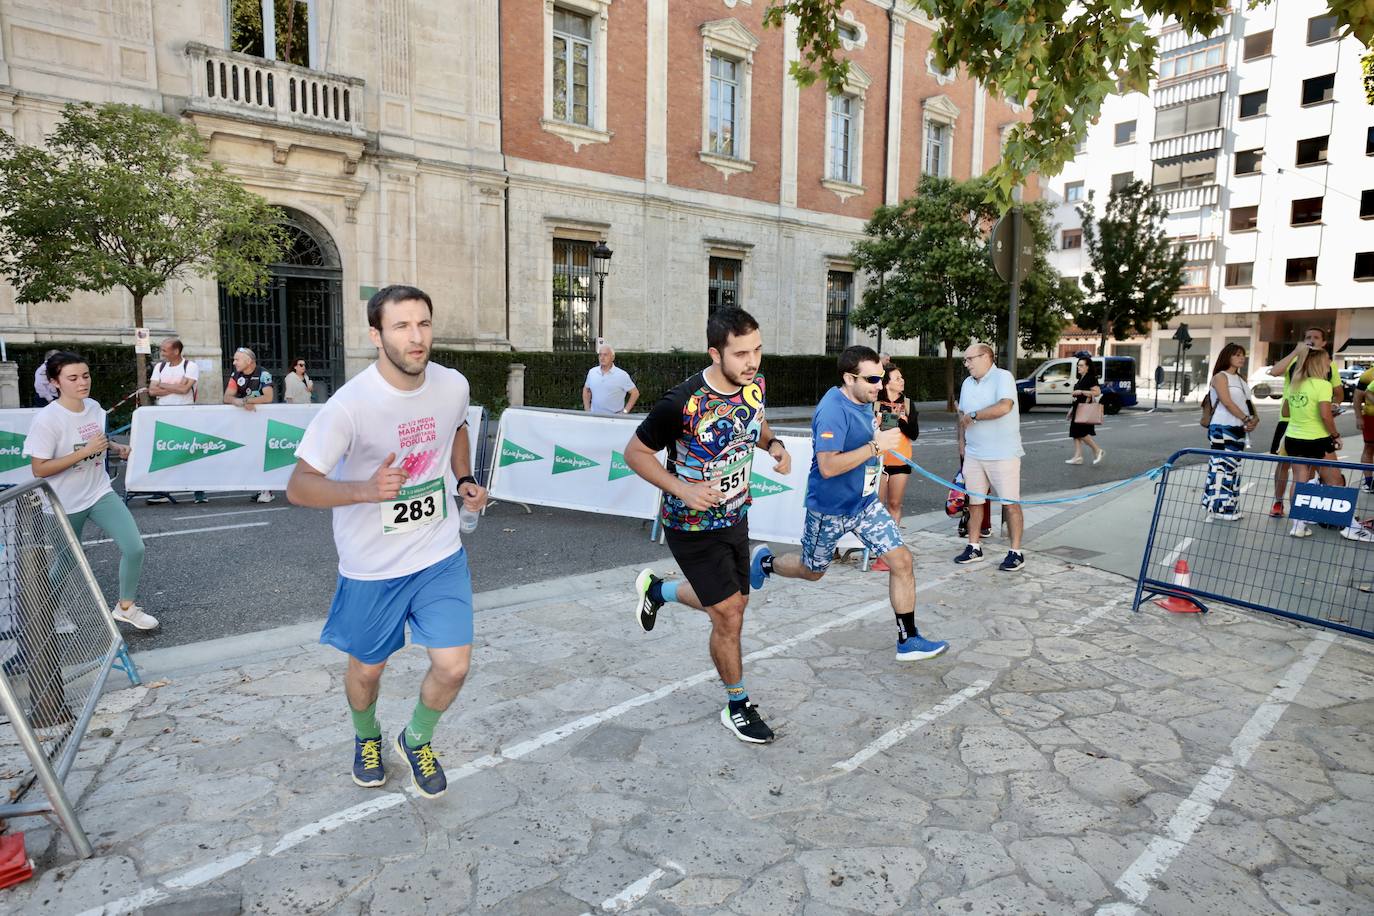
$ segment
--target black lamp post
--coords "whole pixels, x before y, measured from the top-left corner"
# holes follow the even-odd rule
[[[609,265],[613,252],[602,240],[592,249],[593,270],[598,282],[598,310],[597,337],[605,338],[604,325],[604,282],[609,270]]]

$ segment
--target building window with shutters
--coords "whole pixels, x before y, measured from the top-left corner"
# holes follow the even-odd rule
[[[606,128],[607,69],[606,52],[606,16],[610,0],[557,0],[559,2],[542,4],[545,66],[543,115],[540,122],[542,129],[566,139],[576,151],[584,144],[609,142],[610,135]]]
[[[591,92],[592,56],[591,31],[591,18],[555,7],[552,58],[553,90],[553,119],[583,126],[591,126],[592,103]]]
[[[751,171],[756,163],[750,161],[750,131],[753,58],[760,41],[735,18],[708,21],[700,26],[703,56],[700,160],[718,171],[727,179],[735,174]]]
[[[843,94],[830,97],[830,169],[828,177],[833,180],[853,184],[854,166],[855,138],[854,99],[848,95]]]
[[[826,318],[826,353],[839,353],[849,346],[849,320],[853,302],[853,275],[852,271],[830,270],[827,275]]]
[[[739,307],[740,284],[742,277],[742,260],[724,257],[713,256],[708,259],[708,316],[722,308]]]
[[[925,158],[923,166],[923,174],[939,177],[949,177],[949,159],[948,140],[950,131],[949,125],[928,118],[925,122]]]
[[[554,238],[553,244],[552,321],[554,350],[589,350],[592,342],[592,318],[596,293],[593,281],[592,262],[593,242]]]

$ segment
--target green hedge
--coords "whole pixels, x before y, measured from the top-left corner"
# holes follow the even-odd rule
[[[472,386],[473,402],[498,410],[505,405],[508,366],[513,363],[525,364],[525,403],[530,407],[581,408],[581,390],[588,370],[597,363],[593,353],[460,351],[436,349],[432,357],[436,362],[462,370]],[[781,407],[812,406],[839,380],[834,355],[765,355],[762,370],[767,380],[768,404]],[[711,363],[706,353],[617,351],[615,363],[631,375],[640,391],[640,405],[649,405],[685,378]],[[908,396],[915,400],[942,400],[945,396],[945,361],[943,357],[895,357],[895,362],[903,369]],[[1027,375],[1042,359],[1021,359],[1019,377]],[[954,365],[956,389],[966,374],[957,358]]]
[[[12,344],[7,347],[9,359],[18,364],[21,406],[34,406],[35,394],[33,384],[35,371],[48,351],[54,349],[74,351],[88,360],[92,376],[91,396],[108,409],[136,389],[136,362],[132,347],[127,344],[78,343],[58,341],[28,344]],[[135,403],[131,401],[109,416],[107,429],[114,430],[128,423]],[[149,362],[149,372],[154,363]],[[155,361],[155,355],[148,358]]]

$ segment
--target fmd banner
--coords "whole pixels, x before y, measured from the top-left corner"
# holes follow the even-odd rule
[[[132,448],[126,484],[127,492],[284,490],[296,461],[295,451],[304,433],[324,405],[271,404],[251,410],[225,405],[140,408],[134,412],[130,443]],[[470,461],[475,469],[484,408],[474,406],[468,412]]]
[[[1344,528],[1352,524],[1359,490],[1352,487],[1332,487],[1313,482],[1296,484],[1290,515],[1293,520],[1329,524]]]

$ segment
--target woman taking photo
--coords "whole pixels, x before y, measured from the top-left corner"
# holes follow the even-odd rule
[[[1080,357],[1076,363],[1077,379],[1072,391],[1073,402],[1069,414],[1069,433],[1074,443],[1074,456],[1064,462],[1073,465],[1083,464],[1082,447],[1085,441],[1095,455],[1092,462],[1095,466],[1105,458],[1105,450],[1098,446],[1093,437],[1096,431],[1096,424],[1076,422],[1079,408],[1084,405],[1092,403],[1102,395],[1094,366],[1090,358]]]
[[[1247,358],[1246,350],[1239,344],[1232,343],[1225,346],[1217,359],[1208,395],[1214,405],[1211,419],[1207,428],[1210,448],[1219,451],[1243,451],[1247,441],[1247,433],[1256,428],[1258,421],[1251,411],[1251,390],[1240,372]],[[1203,503],[1213,518],[1226,521],[1238,520],[1242,517],[1238,510],[1240,460],[1214,458],[1209,460]]]
[[[1331,402],[1333,389],[1330,379],[1330,357],[1324,349],[1311,348],[1305,357],[1294,363],[1284,400],[1288,408],[1288,426],[1284,440],[1285,453],[1288,457],[1334,460],[1342,444],[1334,422]],[[1316,474],[1322,483],[1331,486],[1343,486],[1342,476],[1338,468],[1295,464],[1294,479],[1300,484],[1309,481]],[[1294,520],[1289,533],[1294,537],[1307,537],[1313,534],[1307,522]]]
[[[894,364],[887,363],[884,369],[883,382],[874,408],[880,430],[899,428],[904,437],[895,452],[909,459],[913,456],[911,444],[919,435],[918,422],[910,401],[904,394],[905,385],[901,369]],[[879,484],[879,500],[885,506],[895,522],[900,526],[903,510],[903,499],[912,467],[893,455],[885,453],[882,474]],[[887,565],[877,558],[871,566],[875,571],[888,571]]]
[[[306,364],[304,358],[298,357],[293,363],[291,371],[286,375],[284,383],[284,402],[295,404],[308,404],[312,402],[313,390],[313,382],[306,372]]]
[[[126,460],[131,450],[126,446],[109,442],[105,434],[106,414],[98,402],[88,397],[92,380],[86,360],[73,352],[58,351],[45,362],[46,375],[58,393],[58,398],[37,413],[24,444],[24,455],[30,458],[33,475],[47,480],[67,516],[78,541],[87,518],[93,520],[116,544],[121,554],[119,570],[119,600],[111,610],[116,620],[144,630],[156,629],[158,621],[135,603],[145,549],[135,522],[125,503],[114,493],[104,466],[103,455],[108,448]]]

